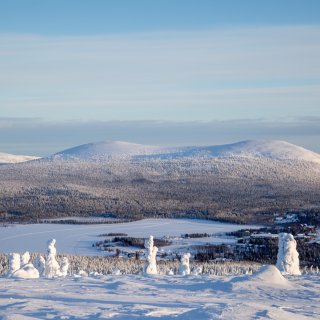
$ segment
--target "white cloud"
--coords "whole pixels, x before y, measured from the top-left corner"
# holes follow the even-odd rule
[[[157,119],[178,120],[181,116],[181,108],[185,108],[184,120],[198,119],[229,118],[228,113],[238,115],[237,109],[242,108],[241,114],[255,117],[259,114],[263,115],[266,107],[273,109],[272,116],[290,114],[289,109],[294,110],[294,115],[315,115],[314,111],[319,105],[320,63],[320,26],[289,26],[280,27],[221,29],[204,32],[182,32],[152,33],[100,36],[57,37],[30,35],[0,34],[0,94],[1,114],[9,116],[30,116],[47,117],[53,119],[83,118],[136,120],[143,119]]]

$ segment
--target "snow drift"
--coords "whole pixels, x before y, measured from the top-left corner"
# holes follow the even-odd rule
[[[260,269],[251,275],[237,276],[230,280],[231,286],[241,286],[239,287],[248,286],[256,286],[277,287],[282,287],[291,288],[292,286],[288,280],[284,278],[284,277],[275,265],[267,265],[260,268]]]
[[[273,265],[265,265],[267,266],[262,266],[259,271],[258,271],[252,275],[252,280],[266,284],[275,285],[289,285],[289,283],[287,279],[285,279],[278,269]]]

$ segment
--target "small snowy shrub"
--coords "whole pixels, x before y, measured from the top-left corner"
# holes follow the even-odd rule
[[[156,257],[158,249],[155,245],[154,247],[153,238],[153,236],[150,236],[148,240],[145,241],[145,247],[147,250],[147,255],[145,264],[144,269],[144,273],[146,274],[153,275],[158,274],[157,268]]]
[[[190,253],[185,253],[187,254],[183,254],[181,257],[179,269],[179,274],[182,275],[189,275],[190,273],[189,258],[190,260]]]
[[[115,269],[112,273],[114,275],[121,275],[121,271],[119,269]]]
[[[174,271],[171,269],[170,269],[167,274],[168,275],[172,276],[173,274],[174,276]]]
[[[281,272],[285,274],[296,275],[300,275],[301,273],[299,267],[299,255],[296,248],[297,244],[294,238],[291,234],[285,233],[279,233],[279,246],[277,258],[277,262],[276,266]]]
[[[194,275],[201,275],[202,273],[202,266],[197,266],[193,268],[191,274]]]
[[[39,272],[40,276],[43,276],[44,275],[45,265],[46,262],[44,258],[42,257],[44,256],[38,255],[34,262],[35,269],[36,268]]]
[[[69,267],[69,261],[67,257],[64,257],[62,260],[61,264],[61,268],[60,273],[61,271],[61,276],[65,276],[63,277],[67,276]]]
[[[88,273],[86,271],[82,270],[80,270],[77,275],[77,276],[86,277],[88,276]]]

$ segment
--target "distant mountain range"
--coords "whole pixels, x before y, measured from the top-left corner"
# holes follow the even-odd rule
[[[145,159],[149,158],[160,159],[170,159],[192,157],[204,157],[227,158],[241,157],[262,158],[277,160],[306,161],[320,163],[320,155],[316,153],[301,147],[284,141],[270,140],[248,140],[224,145],[202,146],[172,147],[152,146],[120,141],[104,141],[85,144],[67,149],[45,158],[42,160],[82,160],[86,161],[95,160],[114,159],[118,158],[125,159]],[[5,153],[0,153],[0,163],[16,163],[39,159],[39,157],[31,156],[16,155]]]
[[[107,158],[132,158],[136,159],[151,158],[158,158],[169,159],[189,157],[215,157],[219,158],[242,157],[252,157],[267,158],[275,160],[295,160],[315,162],[320,164],[320,155],[306,149],[284,141],[252,140],[248,140],[231,144],[208,146],[172,147],[164,147],[144,145],[119,141],[110,142],[106,141],[86,144],[65,150],[55,154],[49,159],[68,159],[95,160]]]
[[[7,220],[30,221],[37,218],[110,214],[123,218],[157,217],[171,217],[176,216],[218,219],[240,222],[270,222],[280,212],[320,207],[320,155],[295,145],[282,141],[259,141],[251,140],[217,146],[166,147],[150,146],[118,141],[112,142],[99,142],[82,145],[59,152],[46,158],[26,157],[7,155],[3,158],[7,163],[26,161],[22,163],[0,166],[0,222],[2,214]]]

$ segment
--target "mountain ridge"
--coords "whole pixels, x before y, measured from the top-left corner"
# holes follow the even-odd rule
[[[141,159],[150,158],[169,159],[189,157],[214,157],[219,158],[242,157],[254,157],[271,159],[276,160],[299,160],[313,162],[320,164],[320,155],[304,148],[281,140],[246,140],[229,144],[219,145],[197,146],[175,147],[168,147],[145,145],[121,141],[103,141],[81,145],[61,151],[49,157],[52,160],[76,159],[83,160],[93,160],[109,158],[128,158]]]

